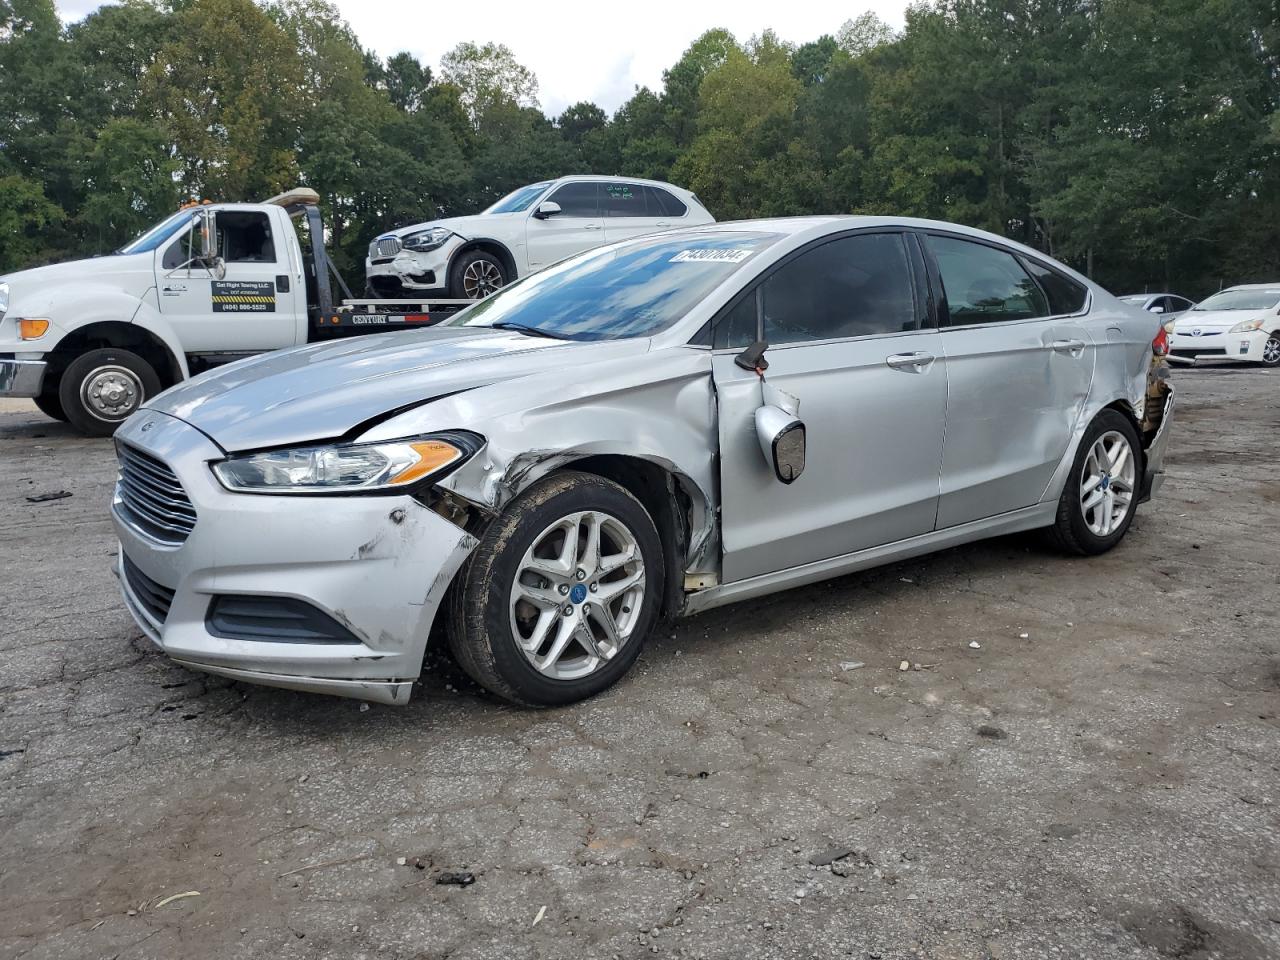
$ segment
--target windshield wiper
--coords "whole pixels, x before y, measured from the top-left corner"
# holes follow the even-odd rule
[[[562,340],[566,340],[570,338],[525,324],[513,322],[500,321],[489,325],[491,329],[511,330],[531,336]]]

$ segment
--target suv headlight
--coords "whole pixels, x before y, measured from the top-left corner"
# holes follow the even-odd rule
[[[323,445],[276,450],[231,457],[213,464],[214,473],[225,488],[233,492],[281,494],[354,493],[404,491],[426,478],[440,475],[462,464],[483,446],[483,439],[474,434],[459,431],[384,443]]]
[[[424,252],[436,249],[443,245],[452,235],[451,231],[442,227],[435,227],[407,235],[400,240],[402,248],[418,252]]]
[[[1260,329],[1266,321],[1266,317],[1261,317],[1250,320],[1243,321],[1230,328],[1228,332],[1232,334],[1252,331]]]
[[[9,305],[9,296],[10,292],[8,283],[0,282],[0,320],[4,317],[7,312]]]

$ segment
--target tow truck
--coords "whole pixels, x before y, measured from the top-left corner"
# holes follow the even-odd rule
[[[108,436],[146,400],[165,389],[211,367],[269,351],[337,338],[430,325],[473,302],[459,299],[355,299],[328,256],[318,194],[309,188],[297,188],[259,203],[190,203],[110,255],[51,265],[0,276],[0,397],[31,397],[42,412],[91,436]]]

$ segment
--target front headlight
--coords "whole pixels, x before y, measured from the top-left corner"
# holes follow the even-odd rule
[[[443,245],[452,235],[448,229],[441,227],[434,227],[429,229],[410,234],[401,239],[401,247],[418,252],[425,252],[436,249]]]
[[[1243,321],[1231,327],[1228,333],[1239,333],[1252,331],[1260,329],[1266,321],[1265,317]]]
[[[9,296],[10,292],[8,283],[0,282],[0,319],[3,319],[9,307]]]
[[[233,492],[298,494],[403,491],[424,479],[456,466],[476,453],[484,443],[480,437],[470,433],[453,432],[419,438],[381,443],[327,445],[268,451],[232,457],[213,464],[214,473],[225,488]]]

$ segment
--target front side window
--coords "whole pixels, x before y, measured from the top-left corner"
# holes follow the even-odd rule
[[[594,182],[577,182],[565,184],[555,191],[547,199],[558,204],[562,211],[556,216],[580,218],[595,218],[600,216],[598,197],[598,184]]]
[[[930,235],[927,241],[938,265],[950,314],[950,324],[956,326],[1030,319],[1049,315],[1049,307],[1044,294],[1011,253],[979,243],[954,238]]]
[[[218,249],[226,263],[274,263],[276,258],[268,215],[260,212],[221,211],[216,214],[216,226],[218,237]]]
[[[904,332],[917,329],[912,280],[903,235],[896,234],[862,234],[836,239],[806,251],[784,265],[766,279],[760,288],[764,338],[770,345]]]
[[[712,233],[650,236],[585,252],[504,288],[446,321],[444,325],[493,327],[560,339],[609,340],[651,336],[677,322],[724,281],[780,238],[777,234],[752,232]]]

